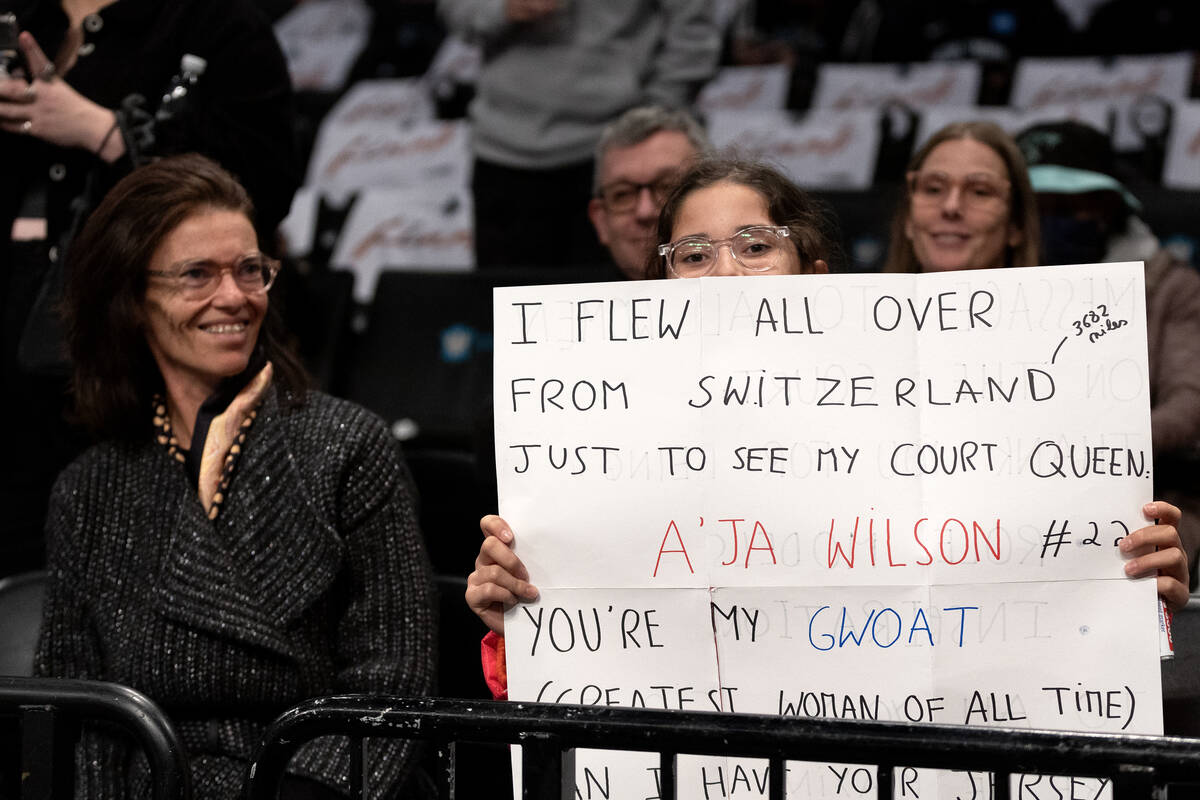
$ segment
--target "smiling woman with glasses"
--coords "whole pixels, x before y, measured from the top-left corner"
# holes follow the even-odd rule
[[[963,204],[971,208],[1001,207],[1008,199],[1011,183],[1007,180],[987,172],[970,173],[959,178],[942,171],[932,169],[907,173],[907,183],[910,200],[914,205],[925,206],[941,204],[956,193]]]
[[[302,699],[350,691],[421,696],[432,688],[432,583],[405,466],[383,422],[361,408],[307,389],[304,372],[275,327],[268,291],[279,272],[278,262],[260,252],[246,191],[221,167],[201,156],[179,156],[137,169],[117,184],[95,211],[71,251],[65,304],[77,416],[103,439],[61,473],[52,496],[46,529],[50,578],[36,670],[44,676],[97,678],[126,684],[152,697],[173,717],[190,752],[196,796],[230,799],[239,795],[248,756],[259,743],[267,721]],[[297,759],[281,797],[332,798],[347,786],[350,758],[345,744],[325,739]],[[100,797],[127,797],[147,778],[108,734],[88,730],[82,744],[89,783]],[[370,785],[393,795],[415,772],[411,747],[397,743],[371,749]]]
[[[923,272],[1034,265],[1038,263],[1039,238],[1036,202],[1023,157],[1011,136],[992,122],[968,121],[950,124],[935,133],[913,154],[906,177],[906,191],[893,220],[885,272]]]

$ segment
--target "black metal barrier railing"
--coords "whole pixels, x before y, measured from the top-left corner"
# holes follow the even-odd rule
[[[1074,733],[902,723],[541,704],[356,696],[339,696],[310,701],[283,714],[271,725],[249,774],[247,800],[274,800],[288,760],[303,743],[318,736],[338,734],[352,737],[359,758],[368,738],[403,738],[429,741],[437,747],[439,792],[444,800],[454,797],[455,745],[461,741],[522,744],[525,800],[547,800],[574,797],[574,747],[659,752],[660,798],[674,798],[676,754],[707,755],[769,759],[769,798],[784,799],[785,761],[856,763],[877,766],[877,797],[891,800],[896,769],[907,767],[989,772],[994,775],[993,799],[1008,800],[1011,774],[1065,775],[1110,779],[1115,800],[1149,799],[1170,784],[1200,784],[1200,739]],[[363,797],[362,761],[356,758],[353,797]]]
[[[21,800],[47,800],[72,797],[75,768],[74,748],[83,721],[102,721],[116,725],[132,735],[144,750],[151,770],[153,797],[157,800],[190,800],[192,794],[186,754],[172,725],[159,707],[143,694],[122,685],[97,681],[0,676],[0,716],[19,718],[21,746]]]

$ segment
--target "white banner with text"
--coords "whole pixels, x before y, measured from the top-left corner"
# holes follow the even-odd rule
[[[1145,523],[1139,509],[1153,496],[1142,266],[1117,264],[913,275],[783,276],[506,288],[494,292],[496,451],[500,504],[541,598],[506,615],[509,692],[513,700],[1160,734],[1159,609],[1153,581],[1125,579],[1117,540]],[[586,751],[577,759],[577,788],[581,797],[657,797],[657,758]],[[694,758],[680,761],[681,798],[766,796],[766,762]],[[787,779],[790,797],[849,797],[874,792],[873,770],[849,765],[792,764]],[[967,797],[983,776],[910,770],[897,778],[920,796]]]

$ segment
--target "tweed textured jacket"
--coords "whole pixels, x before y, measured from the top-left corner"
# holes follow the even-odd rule
[[[115,681],[145,692],[173,718],[188,751],[197,798],[233,798],[241,793],[246,765],[267,723],[285,708],[305,698],[341,692],[375,692],[411,696],[429,693],[434,675],[434,611],[430,570],[420,537],[407,470],[382,421],[357,406],[314,392],[300,409],[283,409],[271,390],[252,426],[219,518],[210,522],[184,469],[160,444],[111,442],[92,447],[60,476],[53,494],[47,528],[50,580],[37,664],[39,674]],[[109,735],[90,730],[83,740],[77,796],[107,798],[145,796],[149,776],[141,755]],[[290,769],[330,787],[347,786],[348,746],[328,737],[305,746]],[[368,766],[375,784],[384,791],[396,790],[412,770],[412,748],[398,744],[373,746]]]

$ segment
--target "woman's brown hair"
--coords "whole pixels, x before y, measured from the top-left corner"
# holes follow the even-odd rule
[[[687,170],[665,201],[658,219],[657,240],[660,245],[670,242],[676,219],[685,200],[692,192],[726,181],[751,188],[764,198],[771,223],[789,228],[789,239],[797,249],[801,263],[810,267],[816,259],[824,259],[833,273],[839,271],[844,260],[835,216],[824,202],[803,191],[779,171],[764,163],[725,157],[708,157],[700,160]],[[667,278],[665,262],[655,248],[647,257],[646,278]]]
[[[144,301],[147,287],[146,270],[159,245],[184,219],[204,210],[238,211],[253,221],[253,205],[246,191],[231,174],[203,155],[187,154],[163,159],[136,169],[116,184],[102,200],[71,247],[66,266],[67,277],[61,309],[66,325],[67,346],[73,363],[73,386],[75,418],[98,435],[134,438],[150,429],[150,397],[162,388],[162,381],[145,339]],[[308,380],[302,364],[284,343],[278,313],[271,305],[257,343],[274,366],[275,383],[285,404],[302,404]]]
[[[1012,190],[1009,196],[1009,216],[1023,236],[1020,245],[1005,247],[1005,263],[996,265],[1006,267],[1033,266],[1039,264],[1040,236],[1036,198],[1028,174],[1024,158],[1014,139],[999,126],[992,122],[975,120],[951,123],[934,133],[913,155],[907,167],[908,173],[920,170],[929,154],[939,145],[947,141],[966,139],[977,141],[993,150],[1005,165]],[[911,208],[910,192],[907,188],[892,219],[888,252],[883,272],[916,273],[923,271],[905,230]]]

